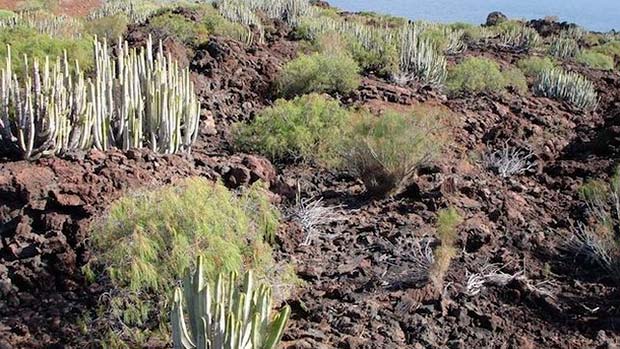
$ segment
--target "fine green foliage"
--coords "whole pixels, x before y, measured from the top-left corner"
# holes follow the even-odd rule
[[[575,57],[576,61],[588,67],[593,69],[604,70],[613,70],[615,65],[614,58],[609,56],[602,53],[597,52],[593,50],[587,50],[581,52]]]
[[[518,61],[517,66],[526,76],[531,77],[535,77],[544,71],[554,69],[555,65],[554,61],[550,58],[546,56],[544,57],[533,56],[525,58]]]
[[[7,44],[11,46],[11,53],[13,57],[13,70],[19,77],[23,76],[26,70],[24,55],[28,56],[31,65],[34,58],[44,62],[46,57],[54,58],[58,56],[63,56],[64,52],[67,52],[67,59],[72,63],[78,61],[81,69],[87,71],[92,69],[94,60],[92,54],[92,40],[87,37],[80,39],[74,39],[59,37],[53,37],[47,34],[40,34],[36,29],[23,26],[18,26],[0,30],[0,56],[5,58],[8,54]]]
[[[439,154],[445,141],[445,131],[442,127],[442,119],[446,113],[443,109],[420,108],[406,114],[388,110],[384,115],[378,117],[369,113],[361,112],[354,115],[347,130],[342,148],[342,166],[363,181],[369,194],[379,196],[398,193],[405,189],[414,180],[418,166],[431,160]]]
[[[210,284],[204,278],[204,258],[198,257],[197,267],[193,275],[188,272],[183,282],[183,289],[175,287],[174,301],[170,317],[173,336],[173,344],[175,349],[193,349],[197,348],[228,349],[242,348],[247,349],[275,349],[279,343],[291,311],[290,307],[286,306],[272,318],[271,313],[272,308],[271,289],[265,285],[254,285],[253,273],[249,270],[243,279],[243,283],[237,288],[238,281],[234,272],[227,279],[220,274],[214,284]],[[189,321],[189,329],[186,323],[184,307],[188,309]]]
[[[349,114],[337,101],[314,94],[294,98],[292,101],[277,100],[274,106],[263,110],[251,124],[237,124],[235,128],[235,143],[240,150],[260,153],[275,161],[290,159],[312,160],[325,165],[332,163],[336,155],[335,150],[339,138],[340,130],[346,123]]]
[[[595,52],[603,54],[612,57],[620,57],[620,40],[615,40],[606,43],[602,45],[593,47],[592,50]]]
[[[337,52],[332,53],[316,53],[308,55],[303,55],[287,63],[283,68],[277,81],[278,89],[281,96],[288,98],[296,96],[315,92],[319,93],[340,94],[347,94],[357,88],[360,82],[359,72],[359,68],[357,64],[350,56]]]
[[[0,9],[0,20],[2,20],[16,17],[17,14],[15,12],[3,9]]]
[[[472,57],[468,57],[459,64],[449,70],[446,85],[449,92],[453,94],[464,92],[472,93],[489,92],[501,92],[506,86],[506,81],[504,76],[501,71],[498,63],[488,58]]]
[[[127,30],[129,22],[128,18],[124,15],[117,14],[110,16],[92,19],[85,22],[85,31],[90,34],[99,38],[106,39],[112,42],[123,35]]]
[[[274,278],[278,283],[282,282],[283,275],[274,276],[274,263],[268,241],[278,228],[279,214],[270,204],[263,186],[257,183],[237,197],[222,185],[199,178],[188,178],[174,185],[128,195],[113,203],[106,217],[94,225],[92,235],[92,250],[97,259],[85,268],[110,287],[110,297],[102,300],[101,306],[108,310],[101,316],[109,316],[112,323],[125,329],[123,337],[128,340],[140,342],[140,338],[134,335],[143,331],[156,330],[159,322],[165,325],[158,330],[166,334],[167,310],[172,301],[173,282],[190,267],[199,255],[204,259],[202,265],[206,278],[215,279],[218,274],[253,269],[259,278]],[[143,347],[144,343],[133,343],[133,347]]]
[[[593,83],[586,78],[576,73],[571,72],[567,72],[561,69],[557,68],[556,69],[546,70],[539,75],[534,86],[534,92],[538,95],[565,101],[577,108],[584,110],[589,110],[594,108],[598,102],[598,98]]]
[[[168,12],[164,12],[153,16],[148,20],[148,25],[149,29],[160,35],[174,37],[186,45],[195,46],[205,42],[208,38],[209,32],[205,23],[196,22],[191,20],[180,14]]]
[[[527,80],[525,75],[520,69],[516,68],[511,68],[502,72],[502,73],[506,86],[510,87],[520,94],[524,94],[528,89]]]
[[[457,227],[463,220],[455,208],[448,208],[438,212],[438,217],[436,225],[436,229],[437,235],[441,243],[433,252],[434,258],[434,262],[430,272],[430,278],[437,290],[443,289],[443,282],[451,261],[456,255],[457,251],[454,245],[457,235]]]

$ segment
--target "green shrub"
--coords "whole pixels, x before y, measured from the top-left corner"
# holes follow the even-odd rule
[[[443,109],[419,108],[405,114],[394,111],[388,111],[383,115],[378,117],[368,113],[361,112],[354,115],[346,132],[342,148],[342,166],[363,181],[369,194],[377,196],[399,193],[409,185],[415,176],[417,168],[422,164],[432,159],[439,154],[445,139],[445,131],[442,127],[442,118],[446,113]]]
[[[114,15],[85,21],[85,31],[90,34],[99,38],[106,38],[108,42],[115,42],[127,31],[129,20],[125,15]]]
[[[274,106],[263,110],[251,124],[237,124],[234,131],[236,146],[243,151],[257,152],[270,158],[275,161],[289,159],[313,160],[323,164],[330,164],[335,160],[337,142],[339,138],[340,129],[344,126],[348,117],[348,112],[340,106],[339,102],[316,94],[312,94],[295,98],[291,101],[277,100]]]
[[[533,56],[531,57],[524,58],[518,61],[517,66],[526,76],[531,77],[535,77],[539,75],[543,71],[553,69],[555,66],[555,64],[551,58],[547,57],[541,57]]]
[[[490,59],[475,57],[468,57],[459,64],[449,70],[446,85],[447,89],[451,93],[467,92],[471,93],[490,92],[497,92],[503,90],[506,86],[506,82],[498,63]]]
[[[502,72],[506,85],[514,89],[518,94],[524,94],[528,89],[527,80],[524,74],[520,69],[516,68],[512,68]]]
[[[602,70],[613,70],[615,65],[614,58],[604,54],[590,50],[587,50],[580,53],[575,57],[576,61],[590,68]]]
[[[198,6],[198,10],[202,17],[201,22],[205,25],[208,32],[217,35],[232,38],[241,41],[247,40],[248,34],[248,29],[241,24],[229,20],[225,18],[214,8],[212,4],[207,4]]]
[[[13,59],[14,69],[18,75],[23,74],[25,68],[24,63],[24,55],[26,55],[31,59],[37,58],[42,63],[48,55],[52,61],[58,56],[62,56],[66,50],[69,62],[78,61],[82,70],[90,70],[93,66],[93,57],[92,52],[93,48],[92,39],[86,35],[80,39],[72,39],[57,37],[52,37],[46,34],[39,34],[35,29],[19,26],[17,27],[0,29],[0,56],[7,56],[7,45],[10,45]]]
[[[166,36],[170,36],[175,38],[186,45],[195,46],[200,44],[208,39],[209,31],[204,23],[197,23],[183,16],[184,15],[168,12],[164,12],[150,18],[148,24],[149,28],[154,31]]]
[[[346,94],[349,93],[358,87],[360,81],[358,64],[349,56],[342,53],[334,52],[336,53],[317,53],[309,55],[302,55],[288,63],[284,66],[277,82],[280,95],[288,98],[313,92]]]
[[[614,57],[620,57],[620,41],[611,41],[602,45],[593,47],[592,51],[609,56]]]
[[[16,13],[12,11],[1,9],[0,10],[0,20],[16,17]]]
[[[434,249],[433,254],[433,264],[430,271],[430,279],[437,290],[443,289],[445,276],[449,268],[451,261],[457,254],[457,250],[455,246],[455,242],[458,236],[457,227],[464,220],[455,208],[451,207],[447,209],[443,209],[438,212],[438,217],[436,225],[436,232],[441,244]]]
[[[106,217],[94,226],[92,237],[92,250],[96,258],[85,270],[86,275],[94,276],[97,270],[104,269],[98,279],[110,286],[109,297],[100,304],[108,318],[107,322],[124,329],[122,339],[128,341],[131,347],[143,347],[150,331],[160,331],[159,335],[168,336],[167,315],[175,280],[183,276],[186,269],[191,268],[199,255],[203,258],[205,277],[214,278],[219,274],[252,269],[259,278],[282,282],[282,275],[273,275],[274,263],[268,242],[278,228],[279,214],[272,207],[261,185],[256,184],[237,197],[220,184],[212,183],[200,178],[190,178],[182,181],[176,185],[128,195],[113,203]],[[104,333],[104,329],[97,329],[97,333]]]
[[[588,110],[593,109],[599,101],[593,83],[586,78],[576,73],[571,72],[567,72],[559,68],[547,70],[540,73],[534,86],[534,92],[539,95],[567,102],[579,109]]]

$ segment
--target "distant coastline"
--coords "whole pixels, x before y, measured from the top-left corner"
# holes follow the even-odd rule
[[[409,18],[415,20],[426,20],[445,23],[458,22],[464,22],[474,24],[484,23],[487,14],[493,11],[500,11],[511,18],[537,19],[547,16],[556,16],[561,21],[573,22],[591,31],[606,32],[613,30],[620,31],[620,1],[610,0],[548,0],[544,1],[530,0],[511,1],[491,0],[385,0],[378,1],[357,0],[329,0],[331,5],[347,11],[371,11]]]

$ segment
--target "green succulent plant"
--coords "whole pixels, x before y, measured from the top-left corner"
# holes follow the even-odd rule
[[[176,287],[174,294],[174,299],[171,317],[173,337],[173,344],[175,349],[275,349],[283,333],[291,311],[289,306],[285,307],[271,319],[270,315],[272,304],[270,287],[263,285],[255,286],[252,271],[246,273],[241,288],[235,288],[236,280],[235,272],[226,280],[220,273],[213,288],[204,278],[203,261],[199,256],[194,274],[188,272],[183,282],[183,289]],[[189,316],[189,331],[185,319],[183,303],[187,303],[187,312]]]

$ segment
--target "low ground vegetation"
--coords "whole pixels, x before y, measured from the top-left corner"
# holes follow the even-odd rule
[[[291,101],[281,100],[276,101],[275,105],[262,111],[252,123],[248,124],[244,123],[238,124],[234,132],[236,145],[241,150],[261,153],[274,161],[293,160],[313,161],[322,164],[332,164],[336,160],[338,146],[341,130],[348,122],[349,112],[341,106],[339,102],[330,98],[315,94],[296,97]]]

